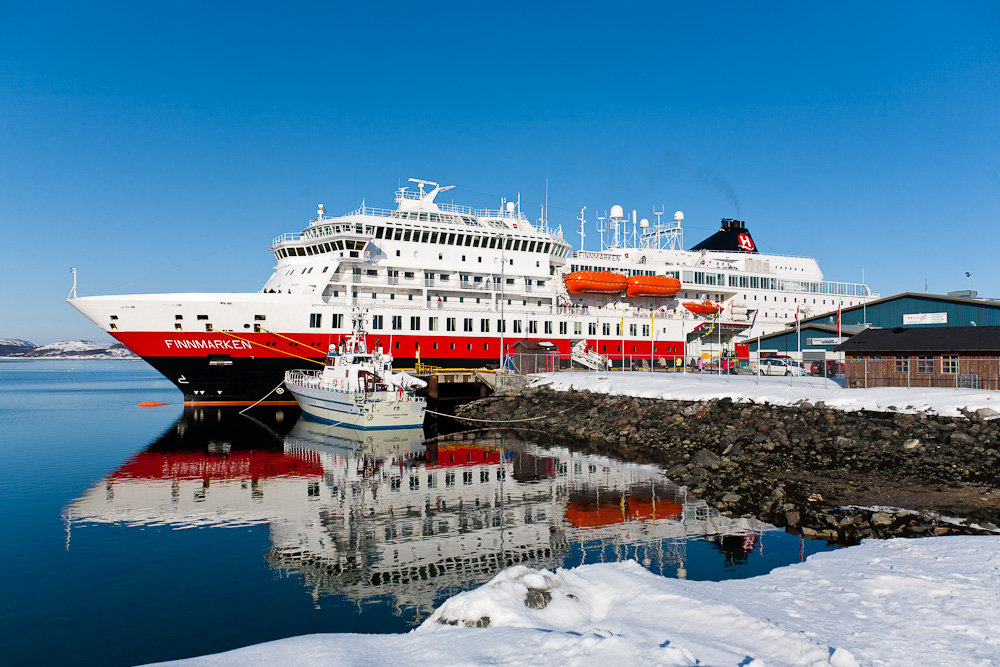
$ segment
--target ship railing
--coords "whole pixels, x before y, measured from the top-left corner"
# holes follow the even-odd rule
[[[297,233],[286,233],[282,235],[274,238],[271,245],[273,246],[277,245],[281,243],[296,242],[301,239],[301,234]]]
[[[291,370],[286,372],[285,381],[294,384],[307,384],[317,379],[322,371],[320,370]]]
[[[379,208],[362,205],[362,206],[344,215],[344,217],[353,216],[361,216],[386,217],[394,211],[391,209]]]

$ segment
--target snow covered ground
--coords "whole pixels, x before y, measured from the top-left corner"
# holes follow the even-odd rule
[[[542,664],[773,667],[787,665],[848,667],[859,665],[1000,665],[1000,537],[961,536],[863,543],[858,547],[812,555],[806,562],[781,568],[756,578],[718,582],[692,582],[658,577],[633,562],[590,565],[552,572],[518,566],[505,570],[484,586],[449,599],[415,631],[400,635],[317,634],[287,639],[180,662],[200,666],[260,664],[333,665],[343,664],[414,665]],[[544,608],[528,608],[527,598],[546,603]]]
[[[692,401],[728,397],[737,402],[750,401],[780,405],[790,405],[802,400],[811,402],[824,401],[827,406],[845,411],[860,410],[913,412],[923,412],[958,416],[960,408],[972,411],[987,408],[1000,412],[1000,392],[984,390],[937,388],[889,388],[845,389],[836,382],[825,378],[804,376],[794,377],[633,372],[560,372],[540,374],[532,386],[544,385],[557,390],[577,389],[607,394]]]

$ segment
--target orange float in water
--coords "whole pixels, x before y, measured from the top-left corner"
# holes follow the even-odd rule
[[[138,407],[156,407],[170,405],[169,403],[149,401],[144,401],[137,404]]]
[[[626,289],[628,280],[626,276],[611,272],[577,271],[566,276],[564,280],[569,292],[574,293],[618,294]]]
[[[689,311],[697,314],[712,315],[719,313],[722,309],[721,304],[717,304],[707,300],[699,303],[695,302],[684,302],[683,305]]]
[[[658,296],[669,297],[676,295],[681,290],[681,282],[676,278],[665,276],[634,276],[627,279],[627,286],[626,293],[628,297],[654,297]]]

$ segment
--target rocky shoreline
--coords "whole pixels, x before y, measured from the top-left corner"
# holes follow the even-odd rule
[[[959,417],[867,411],[845,412],[804,401],[792,406],[732,402],[729,398],[700,402],[670,401],[576,391],[554,391],[543,387],[526,389],[516,395],[494,396],[459,406],[455,416],[469,425],[493,427],[528,427],[567,438],[574,449],[663,466],[668,477],[730,516],[752,516],[805,536],[852,545],[867,537],[879,538],[1000,532],[1000,491],[996,485],[1000,464],[1000,421],[990,409]]]

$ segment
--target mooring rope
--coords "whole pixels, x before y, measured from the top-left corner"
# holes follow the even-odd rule
[[[254,407],[262,402],[273,393],[280,388],[284,382],[283,380],[271,390],[263,397],[252,405],[248,406],[239,412],[238,414],[242,414],[248,410]]]
[[[265,350],[281,354],[313,363],[321,365],[325,365],[325,362],[312,359],[274,348],[269,347],[255,341],[241,337],[229,332],[214,330],[213,333],[220,333],[231,337],[249,344],[258,346]],[[314,349],[307,345],[303,344],[307,347]],[[279,336],[281,334],[274,334]]]
[[[492,423],[515,423],[533,421],[554,417],[574,409],[588,399],[584,399],[573,405],[560,411],[543,416],[512,420],[490,419],[480,419],[465,417],[433,411],[425,408],[425,412],[437,415],[464,421]]]

